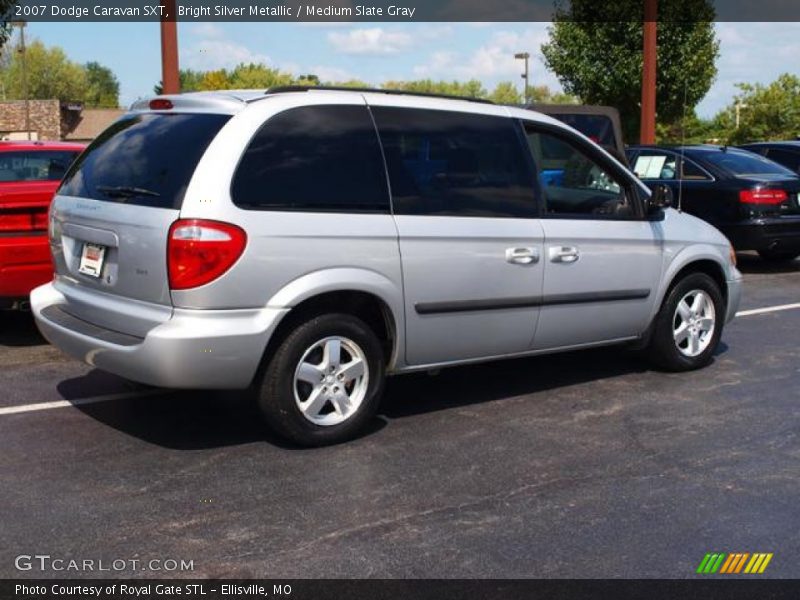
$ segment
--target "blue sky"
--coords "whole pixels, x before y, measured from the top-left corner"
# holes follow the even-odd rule
[[[360,79],[375,84],[391,79],[433,78],[456,79],[478,78],[489,88],[504,80],[520,84],[521,63],[513,59],[514,52],[527,51],[532,53],[531,82],[560,89],[556,77],[545,69],[539,48],[547,38],[547,23],[303,23],[179,23],[180,66],[202,70],[231,67],[240,62],[255,61],[295,73],[314,73],[326,80]],[[121,100],[126,106],[139,97],[151,94],[153,85],[160,79],[159,25],[147,23],[30,23],[27,34],[48,44],[61,46],[72,59],[80,62],[97,61],[111,68],[121,81]],[[718,79],[698,108],[700,116],[710,116],[730,102],[737,82],[771,82],[782,72],[799,73],[797,58],[800,54],[800,23],[739,23],[716,24],[721,46]]]

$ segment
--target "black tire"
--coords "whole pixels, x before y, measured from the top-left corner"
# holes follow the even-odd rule
[[[258,406],[267,424],[277,435],[303,446],[321,446],[339,443],[356,437],[373,417],[377,409],[384,386],[385,376],[384,356],[380,342],[373,331],[361,319],[345,314],[325,314],[313,318],[297,326],[282,342],[268,361],[262,377],[256,386]],[[319,425],[305,417],[295,398],[295,371],[307,350],[322,340],[330,337],[341,337],[352,341],[360,348],[366,358],[367,368],[366,394],[355,412],[342,422],[331,425]],[[327,412],[333,411],[333,403],[326,404]]]
[[[800,256],[800,252],[790,251],[760,250],[757,252],[763,260],[774,262],[787,262],[795,259]]]
[[[649,344],[648,353],[651,360],[657,367],[669,371],[677,372],[695,370],[706,366],[711,362],[721,336],[725,318],[725,304],[718,284],[708,275],[701,273],[692,273],[675,283],[668,293],[654,321],[653,333]],[[678,305],[685,296],[695,290],[704,291],[713,303],[715,315],[715,324],[711,339],[707,347],[696,356],[688,356],[681,352],[673,336]]]

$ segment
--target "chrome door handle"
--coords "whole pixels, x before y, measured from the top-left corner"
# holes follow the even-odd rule
[[[564,263],[575,263],[580,257],[580,253],[577,247],[569,246],[555,246],[548,249],[549,257],[551,262]]]
[[[512,264],[522,264],[524,265],[536,263],[539,259],[539,252],[537,248],[529,247],[519,247],[506,249],[505,255],[506,261]]]

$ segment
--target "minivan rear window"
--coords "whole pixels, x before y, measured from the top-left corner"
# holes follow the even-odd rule
[[[58,194],[151,207],[176,209],[180,207],[187,187],[197,164],[212,140],[229,119],[229,115],[168,113],[144,113],[124,116],[109,127],[92,143],[67,172]]]

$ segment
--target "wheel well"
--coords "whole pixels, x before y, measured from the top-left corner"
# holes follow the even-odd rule
[[[337,291],[317,295],[303,301],[295,306],[281,321],[271,337],[264,354],[264,358],[270,356],[297,325],[319,315],[329,313],[342,313],[351,315],[364,321],[373,331],[381,343],[387,364],[391,360],[396,338],[396,325],[391,310],[383,300],[370,293],[358,291]],[[262,369],[266,361],[262,360]]]
[[[716,282],[725,301],[727,301],[727,295],[728,293],[724,271],[718,263],[712,260],[699,260],[690,263],[683,267],[674,277],[670,285],[670,290],[682,279],[690,273],[703,273],[709,276]]]

